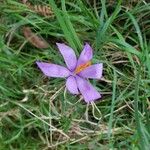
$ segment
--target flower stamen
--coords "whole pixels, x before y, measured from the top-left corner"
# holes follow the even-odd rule
[[[75,70],[75,74],[77,74],[84,70],[88,67],[91,66],[91,61],[87,61],[89,62],[79,65]]]

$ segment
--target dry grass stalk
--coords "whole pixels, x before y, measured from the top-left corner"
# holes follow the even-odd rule
[[[49,6],[41,5],[33,5],[29,2],[26,1],[28,0],[24,0],[22,1],[26,6],[27,4],[28,8],[37,13],[46,17],[52,17],[53,16],[53,12],[51,8]]]

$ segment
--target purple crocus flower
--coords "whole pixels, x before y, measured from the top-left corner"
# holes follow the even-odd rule
[[[81,53],[78,60],[72,48],[64,44],[58,43],[56,43],[60,52],[62,55],[66,64],[67,68],[64,68],[66,67],[55,64],[48,63],[42,62],[36,62],[38,66],[45,75],[49,77],[55,77],[66,78],[66,87],[70,93],[75,94],[82,94],[85,101],[88,103],[100,98],[101,98],[101,96],[99,92],[91,85],[87,79],[89,78],[96,79],[100,79],[102,75],[103,65],[102,63],[91,65],[91,60],[93,56],[93,51],[89,44],[87,42],[85,45],[82,52]]]

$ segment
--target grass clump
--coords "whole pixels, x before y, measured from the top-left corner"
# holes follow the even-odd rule
[[[83,149],[137,149],[148,150],[150,145],[150,47],[149,39],[150,37],[150,3],[143,0],[137,0],[124,2],[120,1],[104,0],[99,1],[67,0],[58,1],[50,0],[42,0],[27,1],[32,5],[32,9],[27,5],[25,1],[7,0],[0,3],[1,16],[0,25],[0,121],[0,149]],[[65,65],[55,45],[56,42],[63,42],[75,49],[77,56],[82,49],[83,42],[89,42],[92,46],[94,50],[94,63],[103,62],[104,66],[104,71],[102,80],[96,81],[91,81],[103,95],[102,100],[96,102],[88,105],[82,100],[82,97],[72,95],[67,92],[65,88],[65,82],[61,79],[49,78],[44,77],[35,64],[35,60],[42,60],[63,65]],[[47,47],[39,48],[23,35],[23,27],[29,27],[38,40],[42,39],[49,44]],[[43,15],[43,13],[33,10],[34,6],[51,8],[53,12],[52,15]]]

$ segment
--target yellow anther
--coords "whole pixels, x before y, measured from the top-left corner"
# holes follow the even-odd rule
[[[91,61],[88,61],[87,63],[79,65],[75,70],[75,74],[78,74],[79,73],[88,67],[91,66]]]

